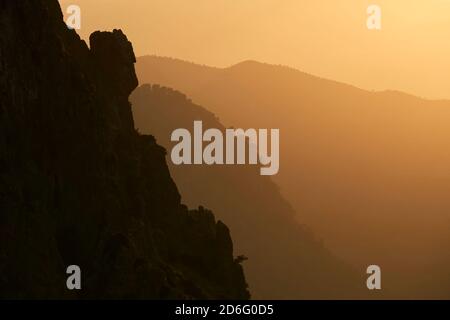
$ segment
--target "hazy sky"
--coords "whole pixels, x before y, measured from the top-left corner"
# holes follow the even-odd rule
[[[450,98],[450,0],[226,0],[60,0],[64,10],[70,4],[79,4],[82,11],[82,29],[78,32],[85,38],[95,30],[109,30],[121,27],[133,43],[137,55],[154,54],[173,57],[214,66],[225,67],[248,59],[291,66],[312,74],[348,83],[370,90],[396,89],[431,98]],[[368,30],[366,26],[367,15],[366,10],[369,4],[378,4],[382,10],[382,31]]]

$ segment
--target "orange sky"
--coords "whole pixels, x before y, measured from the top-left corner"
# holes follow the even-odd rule
[[[109,30],[115,28],[122,28],[134,45],[136,55],[153,54],[173,57],[214,66],[228,66],[247,59],[291,66],[315,75],[352,84],[370,90],[396,89],[431,98],[450,98],[450,0],[293,0],[77,0],[60,0],[64,10],[70,4],[79,4],[82,11],[82,29],[78,32],[85,38],[94,30]],[[369,4],[379,4],[382,9],[382,31],[369,31],[366,26],[366,10]]]

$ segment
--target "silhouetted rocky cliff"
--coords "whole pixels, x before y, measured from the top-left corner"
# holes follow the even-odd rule
[[[90,39],[90,48],[64,24],[57,0],[36,0],[32,1],[0,1],[0,298],[249,298],[242,268],[233,257],[233,248],[228,229],[223,223],[215,221],[213,214],[206,209],[190,210],[180,203],[180,196],[167,168],[164,149],[156,144],[152,136],[140,135],[135,131],[128,96],[138,83],[134,70],[135,58],[131,44],[120,30],[94,33]],[[82,291],[69,291],[66,287],[66,266],[79,265],[82,271]]]

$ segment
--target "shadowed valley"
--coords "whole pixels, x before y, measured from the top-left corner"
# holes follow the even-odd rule
[[[217,115],[225,126],[280,129],[280,173],[273,178],[297,213],[297,219],[310,227],[333,253],[363,272],[369,264],[379,264],[383,270],[383,292],[393,297],[449,297],[448,285],[450,260],[448,227],[450,223],[450,173],[448,165],[450,161],[449,143],[450,139],[450,102],[428,100],[393,91],[371,92],[333,81],[319,78],[291,68],[248,61],[226,68],[213,68],[169,58],[146,56],[138,59],[137,74],[142,83],[156,83],[182,91],[194,101]]]
[[[202,202],[217,214],[219,218],[229,225],[235,244],[236,253],[244,255],[249,259],[243,263],[253,298],[273,299],[341,298],[360,297],[365,283],[364,273],[352,269],[330,253],[308,228],[296,221],[294,211],[288,202],[282,197],[276,184],[267,176],[261,176],[258,166],[244,165],[230,165],[226,166],[214,165],[174,165],[169,161],[170,171],[178,185],[184,202],[191,207],[198,207]],[[214,115],[202,107],[194,104],[183,94],[172,89],[153,85],[141,85],[132,95],[133,113],[137,129],[144,133],[152,132],[160,143],[170,151],[176,143],[170,141],[172,131],[178,128],[186,128],[192,130],[194,120],[202,120],[204,130],[213,127],[224,132],[225,128]]]

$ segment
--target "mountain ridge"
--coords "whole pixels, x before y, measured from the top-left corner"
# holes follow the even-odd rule
[[[442,244],[450,243],[447,229],[450,219],[450,202],[444,190],[450,188],[448,166],[450,155],[448,151],[450,111],[450,100],[429,100],[393,90],[373,92],[303,74],[299,71],[274,66],[251,63],[234,69],[187,69],[168,66],[157,58],[140,58],[137,64],[137,74],[142,83],[160,84],[181,91],[197,104],[204,106],[217,115],[224,127],[257,128],[280,128],[280,171],[273,179],[280,187],[282,194],[293,206],[300,222],[306,224],[324,239],[325,245],[334,253],[360,270],[375,262],[390,270],[385,280],[393,286],[384,289],[399,297],[448,297],[448,291],[435,280],[429,279],[421,281],[423,272],[444,275],[450,264],[450,256]],[[153,69],[164,75],[163,79],[148,73]],[[408,273],[404,269],[404,261],[408,261]]]
[[[162,61],[173,62],[179,65],[188,65],[194,69],[206,69],[213,72],[216,71],[229,71],[235,69],[239,70],[243,67],[253,66],[274,69],[283,69],[287,71],[293,72],[312,79],[320,80],[351,88],[369,93],[377,94],[390,93],[396,94],[404,96],[408,96],[428,101],[441,102],[446,102],[450,101],[449,99],[436,99],[424,97],[411,93],[400,90],[393,89],[375,90],[360,87],[357,85],[337,80],[319,76],[312,73],[305,72],[300,69],[286,65],[263,62],[251,59],[242,61],[225,67],[220,67],[212,66],[169,56],[163,56],[150,54],[148,55],[144,55],[137,57],[137,61],[142,60],[153,59]]]

